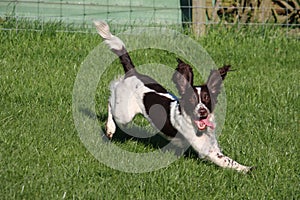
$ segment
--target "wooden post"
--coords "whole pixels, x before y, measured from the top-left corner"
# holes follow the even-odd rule
[[[259,8],[256,9],[259,9],[259,19],[258,19],[260,23],[266,23],[269,19],[272,13],[272,8],[273,2],[270,0],[263,0]]]
[[[193,0],[192,3],[193,8],[192,13],[192,18],[193,30],[194,34],[198,37],[204,35],[205,33],[206,14],[205,8],[206,2],[206,0]]]

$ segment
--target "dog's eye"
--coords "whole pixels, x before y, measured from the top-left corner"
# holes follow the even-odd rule
[[[210,100],[210,98],[208,94],[206,93],[204,93],[200,96],[202,96],[201,100],[204,102],[209,102]]]
[[[207,94],[205,94],[203,98],[204,98],[205,101],[209,101],[209,95]]]

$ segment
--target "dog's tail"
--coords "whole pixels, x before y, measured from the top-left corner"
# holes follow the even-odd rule
[[[125,45],[121,39],[111,34],[109,27],[109,26],[106,22],[102,21],[94,21],[98,34],[104,39],[105,43],[109,46],[110,50],[116,54],[119,58],[124,69],[125,73],[135,68],[134,64],[133,64],[129,55],[125,47]]]

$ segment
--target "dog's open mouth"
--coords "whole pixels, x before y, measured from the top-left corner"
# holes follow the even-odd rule
[[[210,117],[208,115],[208,117],[203,119],[195,120],[194,121],[198,129],[202,131],[203,130],[207,127],[211,127],[209,128],[214,129],[214,124],[211,122],[210,122],[208,118]]]

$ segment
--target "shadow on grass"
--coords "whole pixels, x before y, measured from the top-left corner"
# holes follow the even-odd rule
[[[177,156],[182,156],[190,158],[197,159],[198,157],[197,153],[190,147],[184,151],[184,149],[182,149],[175,144],[170,143],[170,141],[161,135],[156,133],[157,134],[153,134],[153,133],[142,128],[136,126],[128,127],[124,126],[121,128],[117,125],[117,129],[113,136],[112,141],[115,141],[121,143],[125,143],[125,142],[130,140],[132,141],[136,141],[148,147],[156,149],[163,149],[163,151],[172,152]],[[100,115],[92,112],[92,111],[86,108],[81,108],[78,110],[91,119],[99,121],[101,124],[107,120],[107,114]],[[141,133],[146,137],[135,137],[131,135],[127,134],[128,133],[136,133],[133,135],[141,135]],[[105,125],[102,125],[101,128],[103,133],[104,133],[105,133]],[[102,138],[103,137],[107,137],[103,134]],[[168,144],[168,148],[163,148],[167,146]],[[107,141],[106,139],[102,141]]]

